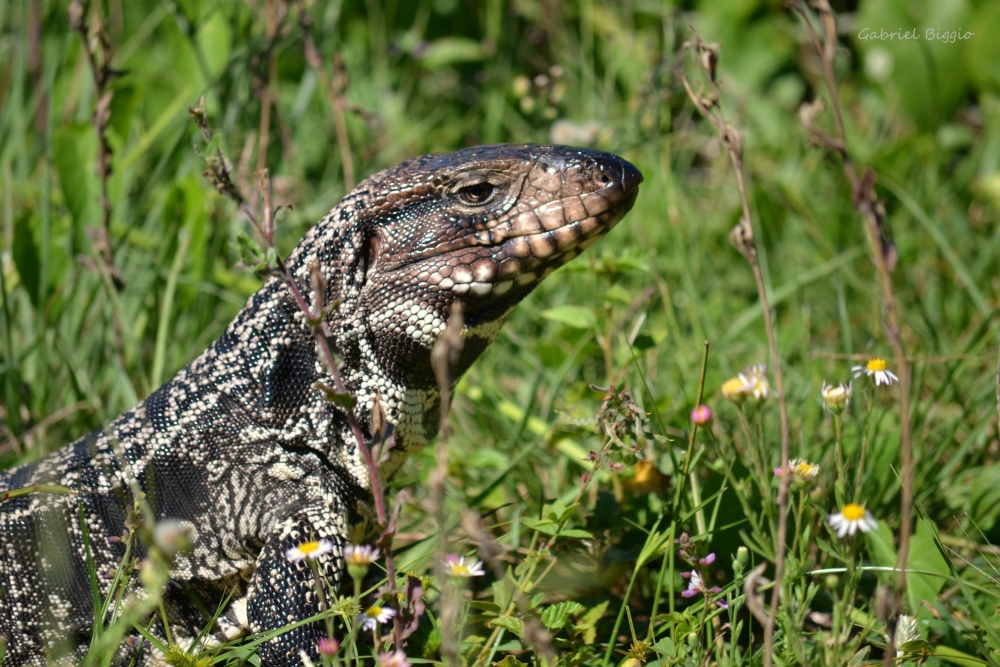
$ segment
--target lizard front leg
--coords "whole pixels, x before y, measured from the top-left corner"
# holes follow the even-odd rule
[[[316,501],[309,505],[297,507],[290,515],[277,521],[257,559],[255,571],[248,590],[247,617],[252,632],[257,633],[276,629],[312,616],[322,610],[315,577],[309,563],[289,557],[289,552],[305,543],[326,540],[332,545],[332,550],[317,557],[314,562],[325,579],[336,587],[342,579],[344,571],[343,552],[348,532],[347,518],[343,510],[328,503]],[[325,634],[324,623],[317,622],[298,627],[261,644],[258,650],[262,667],[296,667],[302,663],[300,650],[318,662],[317,643]]]

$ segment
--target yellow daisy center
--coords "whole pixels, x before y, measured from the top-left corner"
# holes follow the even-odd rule
[[[871,372],[877,372],[886,370],[887,365],[885,360],[881,358],[873,358],[868,361],[866,365],[866,369]]]
[[[851,503],[844,506],[841,511],[842,516],[849,521],[856,521],[865,517],[865,509],[863,506],[853,503]]]
[[[319,541],[311,541],[299,544],[297,548],[305,557],[317,551],[320,547]]]
[[[371,618],[376,618],[382,614],[383,610],[382,605],[374,605],[365,610],[365,615]]]
[[[453,564],[450,569],[453,575],[462,577],[466,577],[470,576],[470,570],[466,565],[462,564]]]
[[[726,396],[739,393],[744,389],[745,385],[744,381],[737,377],[738,378],[732,378],[724,382],[721,388],[722,393]]]
[[[812,465],[808,463],[802,462],[797,467],[797,472],[801,475],[809,475],[812,469]]]

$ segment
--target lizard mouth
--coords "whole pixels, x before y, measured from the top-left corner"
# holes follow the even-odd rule
[[[469,265],[460,265],[453,268],[450,276],[441,280],[439,288],[448,290],[457,295],[467,297],[501,297],[512,292],[523,293],[530,290],[545,278],[595,243],[616,225],[634,205],[638,194],[639,176],[617,201],[604,211],[548,230],[536,230],[526,233],[509,235],[501,241],[487,246],[491,251],[489,256],[478,258]]]

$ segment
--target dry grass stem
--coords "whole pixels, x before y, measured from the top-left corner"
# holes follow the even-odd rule
[[[451,401],[453,369],[458,363],[463,345],[462,332],[464,324],[463,305],[459,299],[453,303],[445,329],[435,343],[431,353],[431,362],[440,394],[439,434],[436,457],[437,465],[431,476],[431,501],[438,525],[439,551],[434,567],[436,579],[442,584],[439,612],[441,627],[441,653],[449,665],[456,666],[460,664],[456,635],[461,603],[456,587],[446,585],[448,577],[442,559],[448,551],[448,530],[445,503],[446,482],[448,471],[449,414]]]
[[[835,124],[835,135],[831,137],[816,128],[813,122],[823,108],[815,103],[799,114],[814,144],[832,149],[841,156],[845,176],[852,190],[852,205],[861,215],[864,221],[872,256],[880,281],[885,307],[885,333],[892,350],[899,378],[899,398],[900,402],[902,487],[899,547],[895,572],[896,592],[893,616],[899,613],[899,604],[905,599],[906,579],[906,565],[908,561],[913,498],[912,443],[909,402],[910,375],[901,335],[891,276],[897,257],[894,245],[891,241],[883,207],[877,198],[874,187],[876,179],[874,172],[867,165],[859,175],[848,150],[834,71],[837,43],[836,17],[827,0],[813,0],[810,5],[823,28],[822,40],[816,31],[810,14],[801,1],[792,5],[807,28],[811,41],[820,60]],[[893,662],[895,634],[893,630],[885,655],[887,667]]]
[[[273,258],[274,266],[267,266],[267,272],[280,278],[312,328],[319,353],[333,382],[333,387],[317,383],[344,411],[369,475],[372,496],[381,533],[378,543],[385,556],[389,592],[395,601],[397,594],[394,560],[391,545],[395,530],[395,516],[389,517],[386,511],[385,498],[377,460],[364,436],[354,410],[354,402],[342,380],[337,362],[329,343],[331,332],[326,322],[327,315],[340,304],[325,304],[325,285],[317,266],[310,267],[310,281],[313,292],[313,306],[309,305],[275,245],[275,218],[277,210],[273,207],[271,182],[266,168],[257,172],[262,200],[261,216],[256,214],[232,179],[228,162],[220,147],[215,154],[206,157],[206,175],[217,191],[234,201],[247,218],[257,235],[266,255]],[[212,136],[202,98],[198,106],[188,110],[208,142]],[[397,617],[393,623],[398,648],[401,648],[401,618]],[[374,419],[385,418],[376,409]],[[381,451],[385,451],[386,443],[373,443],[381,446]],[[381,427],[372,431],[384,431]]]
[[[304,46],[305,57],[310,67],[314,69],[332,110],[340,153],[346,190],[351,192],[356,184],[350,140],[346,123],[345,111],[353,108],[346,98],[346,91],[349,81],[347,72],[340,53],[335,54],[333,77],[327,75],[322,59],[311,33],[311,20],[301,0],[295,3],[297,8]]]
[[[742,217],[730,234],[730,240],[750,264],[756,285],[768,339],[780,417],[781,469],[787,468],[789,459],[789,426],[783,376],[771,311],[757,255],[752,217],[743,174],[743,155],[744,139],[742,133],[726,121],[720,104],[721,94],[717,81],[717,69],[720,48],[718,44],[704,42],[692,27],[693,39],[688,45],[708,83],[709,93],[695,91],[687,79],[682,74],[682,81],[686,91],[699,112],[718,129],[734,170],[742,207]],[[776,538],[775,583],[771,599],[770,611],[764,623],[765,634],[764,665],[770,667],[773,659],[772,650],[775,623],[780,601],[786,549],[788,498],[790,476],[784,474],[780,479],[777,501],[779,518]]]
[[[109,181],[113,173],[112,156],[113,152],[107,137],[107,130],[111,114],[111,103],[114,96],[114,89],[110,87],[111,80],[117,73],[111,66],[112,59],[111,44],[104,22],[99,15],[101,2],[95,3],[94,15],[89,26],[82,2],[75,0],[68,7],[68,18],[71,29],[77,32],[80,36],[94,81],[96,102],[92,118],[92,123],[97,136],[96,172],[100,182],[100,203],[102,226],[91,234],[94,249],[99,254],[116,290],[120,291],[125,287],[120,272],[115,265],[111,232],[111,218],[113,210],[108,190]],[[116,330],[121,326],[116,322]]]

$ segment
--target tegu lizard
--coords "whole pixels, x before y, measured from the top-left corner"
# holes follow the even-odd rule
[[[74,494],[29,493],[0,502],[0,633],[8,642],[4,665],[74,664],[86,653],[95,614],[83,536],[85,526],[101,595],[106,597],[125,546],[111,537],[122,535],[133,495],[140,488],[157,520],[169,519],[189,529],[194,549],[175,558],[164,600],[173,640],[190,642],[208,622],[204,615],[229,593],[233,601],[215,629],[222,637],[277,629],[321,611],[310,569],[285,557],[290,548],[305,540],[328,539],[335,547],[318,562],[329,582],[344,580],[343,552],[351,524],[358,522],[357,502],[371,499],[369,475],[343,409],[328,400],[316,381],[332,384],[309,323],[281,280],[272,277],[256,292],[218,340],[148,398],[97,431],[40,460],[0,473],[0,493],[37,484],[57,484],[74,490]],[[309,300],[310,267],[317,263],[324,278],[326,303],[340,302],[326,317],[345,386],[356,399],[356,415],[368,439],[376,399],[395,429],[396,445],[381,471],[388,478],[406,457],[436,437],[441,399],[429,355],[457,300],[464,305],[463,351],[452,378],[457,379],[495,338],[509,312],[545,278],[606,234],[634,206],[642,176],[632,164],[609,153],[560,146],[494,145],[418,157],[369,177],[310,229],[285,262]],[[300,665],[300,652],[315,657],[323,624],[306,624],[258,646],[264,667]],[[141,665],[158,660],[147,644],[139,657]]]

